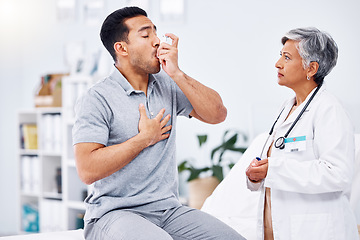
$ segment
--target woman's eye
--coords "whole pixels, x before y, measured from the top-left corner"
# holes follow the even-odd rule
[[[145,36],[142,37],[144,38],[148,38],[150,36],[147,35]]]
[[[290,60],[290,58],[289,57],[285,55],[286,56],[284,56],[286,60]]]

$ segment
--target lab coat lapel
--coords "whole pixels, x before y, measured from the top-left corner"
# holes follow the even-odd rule
[[[285,126],[292,123],[295,119],[290,118],[293,117],[294,113],[290,115],[288,119],[286,119],[291,109],[294,104],[295,100],[295,96],[294,98],[290,99],[285,105],[284,109],[279,120],[280,125]]]
[[[290,124],[292,124],[298,116],[306,104],[309,100],[309,99],[313,94],[316,89],[315,87],[308,95],[303,103],[282,123],[284,124],[283,126]],[[285,111],[284,109],[285,115],[284,113],[281,115],[284,115],[284,120],[292,108],[292,107],[295,102],[295,96],[293,99],[289,101],[287,105]],[[325,88],[325,84],[323,84],[323,85],[319,90],[317,94],[315,95],[313,100],[311,101],[315,101],[316,99],[326,87]],[[311,111],[312,104],[310,103],[303,114],[300,118],[299,120],[310,111]]]

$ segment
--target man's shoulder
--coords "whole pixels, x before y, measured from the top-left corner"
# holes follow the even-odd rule
[[[152,75],[156,81],[160,83],[161,84],[166,85],[170,85],[174,83],[174,82],[171,78],[165,71],[161,70],[161,71],[155,74],[152,74]]]
[[[104,94],[108,95],[112,93],[110,92],[117,91],[118,91],[119,85],[116,81],[113,80],[111,76],[107,76],[107,77],[100,79],[92,86],[89,88],[88,92],[91,94],[97,93],[98,94]]]
[[[161,69],[158,73],[152,74],[155,78],[160,79],[171,79],[169,75],[164,71]]]

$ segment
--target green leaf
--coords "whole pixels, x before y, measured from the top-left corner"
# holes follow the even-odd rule
[[[220,182],[222,181],[224,177],[223,176],[223,169],[222,167],[218,165],[214,165],[213,167],[212,165],[213,176],[217,178]]]
[[[199,143],[200,148],[207,140],[207,135],[197,135]]]
[[[226,141],[225,140],[224,146],[232,146],[236,143],[237,139],[237,134],[234,134],[233,136]]]
[[[186,161],[184,161],[178,165],[178,171],[179,173],[185,171],[185,170],[189,170],[190,169],[186,166],[188,163],[188,161],[184,160]]]
[[[187,181],[190,181],[198,178],[201,172],[201,170],[197,169],[193,169],[190,171],[190,175]]]
[[[225,142],[226,135],[230,132],[230,130],[226,130],[224,133],[223,138],[223,142]]]
[[[244,153],[245,152],[247,148],[239,147],[240,148],[234,147],[229,147],[228,150],[239,152]]]
[[[217,147],[212,150],[211,155],[211,161],[213,159],[214,155],[218,150],[222,148],[222,145],[221,145]]]
[[[222,181],[224,177],[223,174],[223,168],[220,163],[222,162],[225,151],[231,151],[244,153],[247,149],[243,147],[236,147],[235,144],[239,139],[240,135],[246,142],[247,136],[243,133],[238,131],[230,130],[226,130],[221,140],[221,144],[212,149],[211,154],[211,166],[204,168],[196,168],[191,165],[189,161],[186,160],[181,163],[178,167],[179,172],[185,171],[185,170],[190,172],[190,177],[189,175],[188,181],[190,181],[198,178],[202,172],[211,171],[213,176],[217,178],[220,181]],[[197,135],[198,140],[200,148],[207,140],[207,135]],[[228,164],[223,165],[231,169],[235,164],[231,163]],[[214,159],[217,158],[217,161]]]
[[[196,168],[192,168],[188,169],[190,170],[190,175],[187,181],[189,182],[189,181],[199,178],[200,173],[210,170],[211,169],[207,167],[205,168],[198,169]]]
[[[223,154],[224,154],[226,149],[223,149],[219,156],[218,164],[219,163],[221,162],[223,158]]]

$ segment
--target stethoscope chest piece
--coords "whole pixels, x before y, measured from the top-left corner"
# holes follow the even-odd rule
[[[299,114],[293,123],[283,137],[279,137],[275,142],[274,145],[276,148],[283,149],[285,148],[285,138],[287,138],[289,134],[295,125],[299,120],[302,115],[305,111],[308,106],[316,94],[319,90],[321,86],[321,84],[320,84],[311,96]],[[269,133],[269,135],[271,135],[278,120],[285,108],[283,108],[278,117],[274,123]]]
[[[285,138],[283,137],[279,137],[275,142],[274,144],[276,148],[283,149],[285,148]]]

